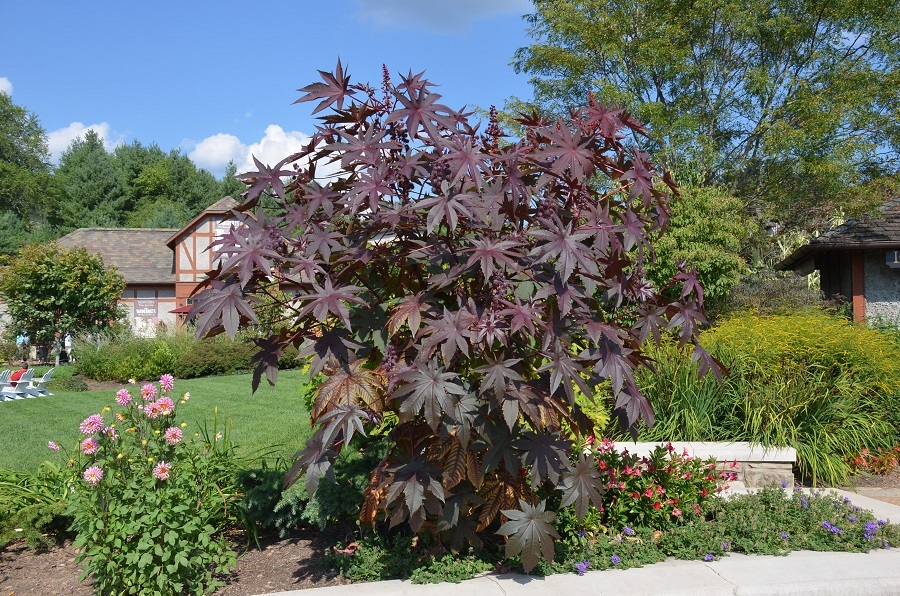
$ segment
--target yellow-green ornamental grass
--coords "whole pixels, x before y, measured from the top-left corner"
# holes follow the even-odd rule
[[[771,446],[789,446],[797,449],[800,472],[812,481],[832,485],[844,484],[851,472],[850,461],[864,449],[875,450],[900,444],[900,399],[900,347],[885,333],[854,324],[842,317],[820,310],[807,310],[789,314],[765,316],[750,312],[732,316],[701,334],[701,343],[727,366],[728,374],[720,384],[710,376],[700,380],[687,352],[668,342],[647,352],[656,362],[656,373],[638,373],[638,382],[650,400],[658,417],[655,427],[640,432],[643,440],[697,440],[744,441]]]

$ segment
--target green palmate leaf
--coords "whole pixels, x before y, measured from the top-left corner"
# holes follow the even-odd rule
[[[578,462],[570,472],[565,474],[561,486],[563,493],[561,507],[566,507],[574,503],[577,520],[583,521],[588,511],[589,506],[591,502],[599,511],[602,507],[603,483],[599,480],[600,476],[593,458],[581,456]]]
[[[549,562],[553,562],[553,549],[554,539],[561,538],[552,525],[556,517],[555,513],[545,511],[545,500],[533,506],[524,501],[519,501],[520,510],[503,510],[502,513],[510,520],[501,526],[497,533],[508,537],[504,553],[508,557],[519,555],[526,573],[531,571],[540,560],[542,554]]]

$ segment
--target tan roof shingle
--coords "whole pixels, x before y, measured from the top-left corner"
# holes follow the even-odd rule
[[[58,240],[59,247],[68,248],[83,247],[92,252],[99,253],[107,266],[112,265],[116,266],[128,284],[175,284],[174,253],[166,244],[166,240],[179,230],[175,229],[145,228],[82,228],[69,233]]]

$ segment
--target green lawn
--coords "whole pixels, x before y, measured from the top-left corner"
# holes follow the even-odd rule
[[[240,455],[256,459],[264,457],[271,462],[277,457],[290,458],[303,444],[310,435],[309,416],[298,394],[307,379],[299,370],[280,371],[278,384],[272,389],[264,379],[255,395],[251,393],[251,374],[176,381],[172,396],[179,397],[185,392],[191,392],[189,403],[176,406],[176,420],[188,423],[187,432],[195,433],[207,422],[210,429],[217,409],[220,421],[226,420],[231,424],[230,435]],[[85,392],[56,392],[51,397],[0,402],[0,436],[4,437],[4,448],[0,450],[0,467],[21,470],[34,470],[44,459],[61,463],[63,457],[48,450],[47,442],[51,440],[68,449],[79,439],[78,425],[88,415],[100,412],[104,406],[118,407],[115,403],[115,390]],[[139,393],[139,386],[132,393]]]

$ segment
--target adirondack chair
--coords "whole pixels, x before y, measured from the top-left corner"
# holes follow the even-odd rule
[[[51,368],[40,378],[33,380],[31,385],[26,388],[27,392],[29,393],[29,397],[42,397],[54,395],[46,389],[46,384],[51,381],[54,368]]]
[[[0,390],[9,387],[9,378],[11,374],[11,370],[3,370],[0,374]],[[6,401],[6,398],[2,395],[0,395],[0,402]]]
[[[34,374],[34,369],[30,369],[21,376],[14,386],[8,384],[0,390],[0,395],[6,400],[20,399],[34,396],[29,394],[28,389]]]

